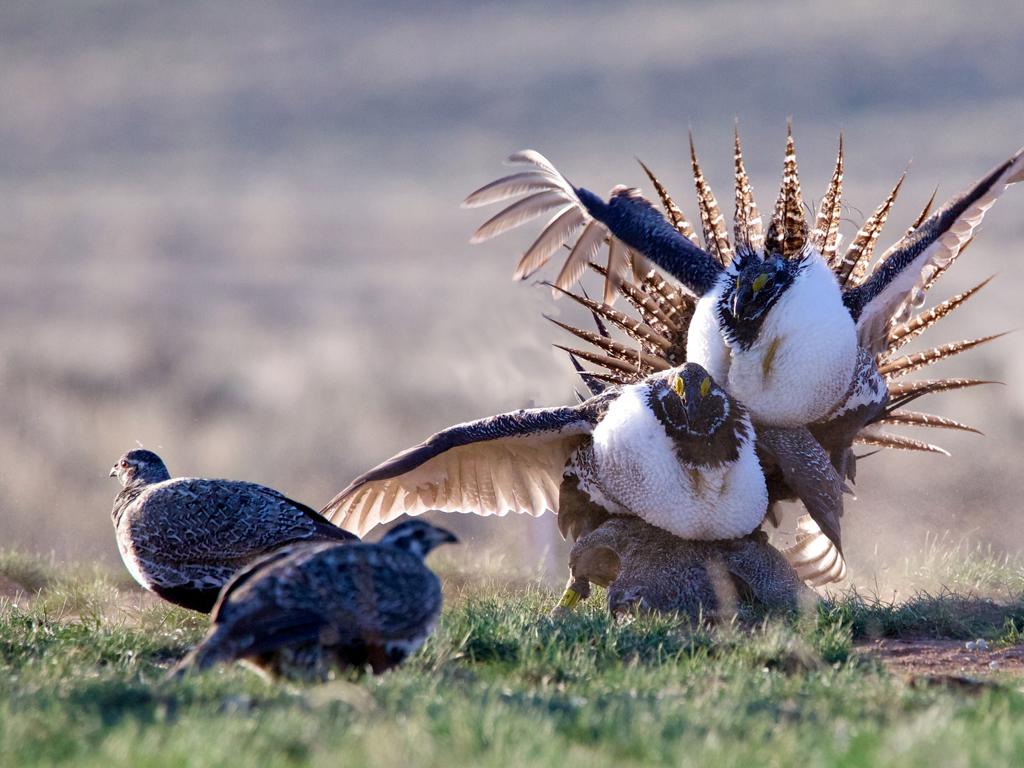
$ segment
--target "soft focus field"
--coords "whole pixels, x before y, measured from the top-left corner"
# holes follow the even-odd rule
[[[894,242],[937,186],[940,198],[953,194],[1023,144],[1024,3],[948,0],[937,5],[851,0],[838,5],[801,0],[706,2],[503,2],[122,3],[111,0],[40,0],[0,6],[0,546],[116,565],[108,514],[116,489],[108,467],[137,441],[161,454],[174,474],[240,478],[265,483],[317,508],[364,470],[446,426],[522,406],[570,404],[577,381],[565,356],[549,345],[566,339],[540,315],[590,322],[540,287],[512,283],[513,263],[540,227],[473,248],[468,237],[490,211],[458,209],[466,193],[502,173],[501,159],[524,146],[543,151],[577,183],[603,193],[615,183],[646,184],[635,155],[658,172],[691,220],[697,214],[685,135],[692,126],[705,174],[731,216],[732,128],[738,117],[749,171],[762,211],[773,202],[782,166],[786,117],[792,116],[806,201],[817,201],[830,178],[839,131],[846,136],[847,239],[914,159],[880,248]],[[1020,462],[1024,417],[1024,358],[1013,335],[943,364],[942,374],[1002,380],[1009,384],[937,396],[920,407],[969,422],[986,433],[933,435],[954,457],[891,455],[864,461],[842,528],[852,574],[867,585],[933,531],[969,534],[1011,553],[1024,549]],[[986,291],[934,331],[935,343],[1022,327],[1024,189],[1017,189],[992,209],[974,246],[936,289],[940,300],[999,272]],[[480,542],[500,540],[502,551],[532,567],[543,548],[559,546],[554,520],[457,520],[468,560]],[[559,579],[565,552],[550,561]]]
[[[1024,750],[1024,699],[1018,665],[990,669],[988,659],[1010,659],[1024,630],[1024,571],[1019,564],[975,553],[948,552],[924,564],[954,591],[920,594],[895,604],[849,591],[802,615],[697,631],[668,618],[644,618],[620,625],[608,620],[597,598],[572,617],[555,623],[545,617],[555,595],[535,584],[510,586],[445,574],[447,605],[440,628],[427,647],[402,668],[377,678],[352,676],[317,687],[268,682],[240,666],[219,669],[172,684],[161,682],[166,670],[205,630],[203,617],[162,606],[131,587],[120,574],[61,568],[9,552],[0,558],[0,749],[3,764],[26,766],[72,761],[81,766],[282,765],[508,765],[609,766],[671,764],[728,766],[773,765],[927,766],[1012,764]],[[959,652],[969,669],[938,667],[912,672],[888,671],[875,649],[898,638],[969,640],[982,637],[990,644],[985,654]]]

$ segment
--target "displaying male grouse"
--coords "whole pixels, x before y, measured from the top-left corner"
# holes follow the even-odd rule
[[[442,595],[439,579],[426,566],[423,559],[435,546],[458,541],[452,533],[418,520],[402,523],[385,534],[378,544],[300,543],[282,549],[242,571],[225,589],[213,613],[211,629],[205,639],[178,666],[172,674],[204,669],[217,663],[244,660],[272,674],[322,679],[332,668],[371,668],[376,674],[396,665],[418,649],[432,632],[441,611]]]
[[[955,244],[976,221],[957,225],[958,230],[939,239],[950,252],[934,267],[927,268],[908,301],[894,307],[879,341],[866,336],[858,351],[853,378],[839,403],[826,417],[801,429],[782,429],[755,424],[758,447],[768,481],[770,508],[776,501],[798,496],[827,509],[835,500],[816,479],[818,472],[806,473],[805,466],[822,462],[822,449],[826,451],[841,478],[855,479],[854,444],[944,453],[938,446],[886,430],[887,425],[972,430],[954,419],[907,410],[906,406],[921,396],[986,383],[976,379],[904,380],[909,374],[997,337],[989,336],[946,344],[907,355],[899,350],[961,306],[988,281],[910,317],[911,306],[921,307],[925,294],[950,267],[966,245]],[[597,395],[606,387],[634,383],[687,360],[690,327],[698,301],[685,289],[651,270],[635,285],[627,281],[618,286],[633,311],[621,311],[568,290],[555,289],[586,308],[596,320],[596,332],[557,321],[553,322],[589,344],[589,348],[566,349],[592,394]],[[863,224],[844,253],[837,246],[844,158],[841,146],[835,172],[823,198],[811,237],[830,264],[836,281],[850,297],[877,274],[872,268],[876,243],[895,201],[902,179]],[[846,569],[841,550],[838,521],[820,513],[799,520],[796,545],[784,553],[801,576],[816,585],[843,578]],[[736,177],[735,250],[740,253],[761,243],[760,220],[736,141]],[[733,253],[718,206],[694,164],[707,245],[717,253]],[[560,511],[559,526],[571,531],[579,526],[592,531],[606,518],[598,509],[576,500]],[[685,235],[694,231],[658,179],[645,167],[674,226]],[[930,202],[900,242],[909,242],[929,220]],[[589,267],[606,276],[607,270],[590,262]],[[580,359],[598,367],[585,371]],[[876,262],[886,263],[892,248]],[[978,208],[988,207],[983,198]]]
[[[699,298],[689,326],[688,360],[699,363],[747,406],[755,423],[779,426],[804,426],[827,417],[847,393],[857,366],[858,346],[875,355],[883,343],[887,324],[922,286],[929,270],[942,265],[969,240],[985,212],[1007,186],[1024,178],[1024,154],[1018,152],[961,195],[949,201],[888,251],[870,277],[857,286],[844,286],[834,274],[839,219],[838,194],[823,198],[816,228],[810,232],[804,219],[795,154],[790,132],[781,191],[766,237],[737,153],[745,185],[737,194],[736,249],[730,247],[721,215],[690,146],[707,249],[698,246],[695,233],[676,208],[660,215],[636,190],[616,187],[607,203],[585,188],[572,186],[544,157],[530,150],[511,155],[510,162],[532,167],[477,189],[463,204],[470,208],[531,193],[487,221],[473,236],[478,243],[547,212],[555,215],[520,261],[514,276],[525,279],[583,228],[554,284],[567,290],[581,275],[606,239],[609,243],[605,303],[634,275],[645,274],[647,259],[666,271]],[[841,152],[832,189],[837,190],[842,178]]]
[[[223,585],[241,568],[285,544],[301,541],[350,541],[357,537],[329,523],[312,509],[266,487],[247,482],[190,478],[172,478],[162,460],[154,452],[137,448],[122,456],[109,473],[124,486],[115,499],[112,514],[118,547],[126,567],[140,585],[171,602],[196,611],[210,612]]]
[[[416,515],[432,509],[488,515],[520,511],[534,515],[559,511],[563,489],[570,489],[607,513],[633,515],[684,539],[712,540],[744,536],[760,525],[769,499],[755,448],[753,427],[744,407],[716,384],[699,365],[691,363],[625,386],[614,386],[576,406],[523,410],[450,427],[359,477],[325,506],[324,515],[357,534],[405,514]],[[840,495],[841,485],[826,457],[820,484]]]

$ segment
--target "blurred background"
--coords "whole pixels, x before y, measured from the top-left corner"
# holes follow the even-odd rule
[[[805,199],[814,203],[826,188],[840,130],[846,137],[847,238],[886,193],[911,158],[914,163],[880,247],[898,238],[936,186],[941,199],[958,191],[1024,144],[1024,6],[1017,2],[968,3],[812,2],[588,3],[127,3],[120,2],[4,2],[0,16],[0,546],[117,564],[109,511],[117,486],[106,474],[121,453],[140,444],[161,453],[173,473],[262,481],[318,508],[356,474],[449,424],[519,407],[572,402],[575,378],[542,311],[580,319],[542,288],[510,281],[515,259],[539,228],[470,248],[467,237],[491,210],[460,211],[465,194],[502,173],[501,159],[521,147],[540,149],[576,182],[601,191],[620,181],[645,186],[634,156],[653,166],[691,219],[697,217],[685,138],[692,127],[706,175],[731,214],[732,128],[739,119],[748,168],[763,211],[772,204],[780,175],[787,115],[793,117]],[[882,579],[931,534],[976,540],[1013,553],[1023,547],[1024,360],[1018,334],[944,364],[943,373],[1001,379],[1006,385],[933,396],[921,408],[967,420],[987,435],[933,434],[954,456],[889,454],[864,460],[844,524],[849,558],[857,581]],[[983,234],[935,291],[940,299],[999,272],[978,299],[928,335],[934,343],[1020,327],[1023,321],[1024,193],[1011,189],[986,219]],[[489,551],[509,570],[547,568],[556,580],[564,567],[553,519],[460,519],[456,523],[473,544],[454,554],[469,567]]]

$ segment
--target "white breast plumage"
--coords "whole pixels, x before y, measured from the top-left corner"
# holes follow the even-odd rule
[[[852,319],[842,302],[842,296],[832,272],[818,254],[811,254],[804,268],[766,316],[756,342],[746,350],[738,346],[727,347],[718,327],[714,304],[721,293],[721,287],[701,299],[689,333],[688,359],[703,365],[719,381],[725,382],[728,392],[746,405],[754,422],[783,427],[801,426],[825,418],[847,393],[854,371],[857,354],[856,330]]]
[[[648,384],[638,384],[626,388],[611,405],[593,434],[592,453],[602,488],[591,491],[592,499],[615,513],[633,514],[680,537],[705,540],[735,538],[748,534],[762,522],[767,503],[765,483],[751,440],[744,441],[736,461],[713,467],[688,467],[679,462],[671,439],[647,403]]]

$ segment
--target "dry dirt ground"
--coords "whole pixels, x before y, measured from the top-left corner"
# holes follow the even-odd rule
[[[882,639],[855,644],[855,653],[879,660],[891,673],[907,677],[912,683],[925,685],[938,684],[964,685],[983,684],[990,677],[997,674],[1001,676],[1024,674],[1024,644],[995,648],[990,643],[985,650],[969,649],[964,641],[937,639]]]

